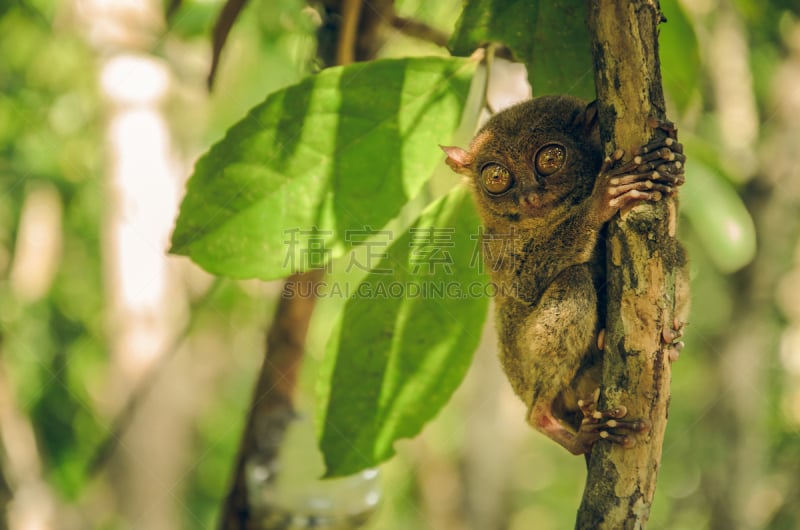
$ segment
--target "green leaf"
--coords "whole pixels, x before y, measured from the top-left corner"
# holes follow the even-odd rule
[[[415,436],[449,399],[463,378],[479,340],[488,305],[488,284],[481,271],[477,234],[480,221],[465,187],[459,187],[428,207],[414,225],[393,243],[380,263],[353,292],[330,339],[318,380],[320,445],[326,464],[326,476],[346,475],[377,464],[394,455],[393,443],[400,438]]]
[[[200,159],[189,182],[173,236],[171,252],[187,256],[210,272],[235,278],[275,279],[296,271],[324,265],[335,251],[341,251],[347,229],[380,228],[393,218],[410,198],[417,194],[443,156],[436,145],[448,141],[459,120],[475,64],[468,60],[452,58],[412,58],[396,60],[382,60],[329,69],[273,94],[255,108]]]
[[[663,84],[672,101],[674,101],[681,113],[685,111],[692,97],[698,93],[700,85],[699,79],[701,66],[697,39],[693,28],[677,0],[663,0],[660,5],[668,22],[661,26],[659,37],[659,51]]]
[[[711,260],[721,272],[730,273],[742,268],[752,260],[756,251],[756,234],[753,220],[741,199],[729,181],[697,159],[692,159],[687,168],[686,182],[681,193],[681,205]]]
[[[587,99],[594,99],[594,77],[589,36],[586,24],[586,0],[562,0],[542,1],[520,0],[468,0],[449,44],[450,48],[455,55],[469,55],[478,47],[489,42],[502,42],[511,49],[516,59],[526,64],[534,96],[556,93],[570,94]]]

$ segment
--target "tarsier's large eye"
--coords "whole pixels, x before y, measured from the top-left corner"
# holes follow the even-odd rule
[[[484,189],[491,194],[497,195],[505,192],[509,190],[513,183],[513,178],[507,169],[497,164],[488,164],[481,170],[481,179]]]
[[[548,144],[540,149],[536,155],[535,160],[536,169],[539,174],[545,176],[551,175],[560,169],[564,164],[566,156],[566,151],[563,146],[556,144]]]

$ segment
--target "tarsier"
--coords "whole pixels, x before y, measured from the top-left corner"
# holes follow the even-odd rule
[[[457,147],[443,147],[449,167],[470,179],[476,205],[484,226],[483,256],[497,290],[495,297],[501,362],[514,390],[528,406],[528,423],[576,455],[589,452],[596,441],[604,438],[628,448],[635,444],[635,434],[647,431],[651,425],[645,420],[629,419],[624,405],[610,410],[598,410],[603,340],[605,258],[601,234],[605,224],[620,210],[626,210],[643,201],[656,201],[674,195],[684,180],[685,155],[670,122],[652,122],[649,126],[662,129],[668,134],[638,149],[630,162],[622,162],[622,149],[603,160],[596,106],[568,96],[543,96],[510,108],[493,116],[474,138],[468,151]],[[666,347],[676,356],[684,310],[676,309],[676,317],[662,332]]]

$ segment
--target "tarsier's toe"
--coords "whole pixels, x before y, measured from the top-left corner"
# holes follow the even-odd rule
[[[680,355],[680,352],[684,346],[683,342],[679,340],[683,335],[684,322],[674,319],[670,327],[666,322],[662,328],[662,341],[666,349],[670,361],[673,362],[677,361]]]
[[[611,433],[607,431],[599,431],[599,438],[603,440],[607,440],[617,444],[621,445],[625,448],[631,448],[635,446],[635,438],[625,435],[619,435]]]
[[[627,416],[628,411],[625,405],[606,410],[597,410],[597,397],[599,392],[597,390],[592,396],[577,402],[584,416],[579,429],[578,436],[585,446],[590,447],[598,440],[607,440],[627,448],[632,447],[636,444],[635,434],[643,433],[649,431],[651,427],[650,422],[645,419],[619,419]]]
[[[668,358],[670,362],[675,362],[680,358],[680,353],[684,346],[684,342],[678,342],[674,344],[667,348],[667,352]]]

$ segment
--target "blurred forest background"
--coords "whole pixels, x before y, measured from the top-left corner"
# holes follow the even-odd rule
[[[167,6],[156,0],[4,0],[0,6],[0,525],[15,530],[213,528],[225,495],[280,283],[217,281],[185,259],[165,255],[185,180],[196,157],[268,93],[297,81],[313,69],[316,46],[314,13],[300,0],[252,0],[231,32],[212,94],[207,91],[211,29],[222,5],[219,0],[185,0],[166,22]],[[674,366],[670,417],[651,529],[800,529],[800,5],[796,0],[663,0],[662,68],[671,119],[677,122],[690,159],[682,199],[682,236],[692,256],[693,310],[682,357]],[[512,394],[496,363],[493,330],[488,326],[469,375],[451,403],[416,439],[399,443],[398,456],[381,468],[382,502],[367,526],[376,529],[558,529],[571,527],[583,488],[585,464],[524,425],[524,407]],[[397,13],[451,33],[461,1],[396,0]],[[340,300],[322,299],[314,316],[302,380],[308,390]],[[143,395],[121,440],[92,474],[91,461],[133,394]],[[448,54],[444,48],[389,31],[379,56]]]

